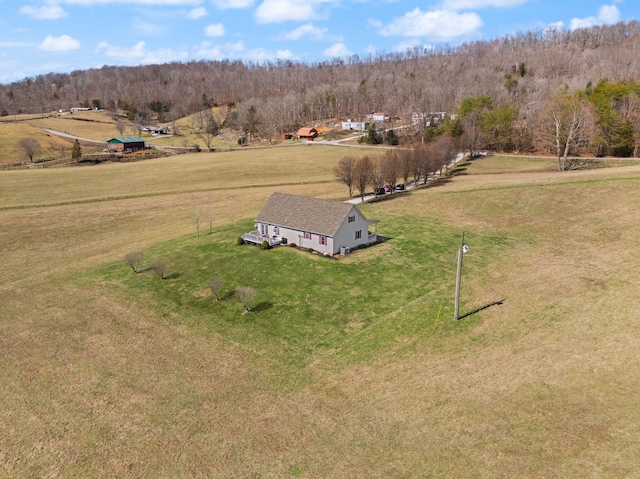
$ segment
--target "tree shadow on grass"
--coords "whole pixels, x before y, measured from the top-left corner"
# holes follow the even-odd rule
[[[236,293],[236,289],[232,291],[226,292],[225,294],[220,296],[219,300],[226,300],[230,299],[234,297]]]
[[[495,301],[487,304],[463,315],[458,318],[460,320],[467,317],[477,313],[483,310],[496,305],[502,305],[505,300],[506,299],[502,299],[502,300]]]
[[[273,308],[273,303],[266,301],[265,302],[261,302],[256,305],[255,307],[251,308],[251,312],[259,312],[267,310]]]
[[[181,277],[181,273],[177,272],[176,273],[172,273],[168,275],[165,275],[164,278],[165,280],[170,279],[176,279],[180,277]]]

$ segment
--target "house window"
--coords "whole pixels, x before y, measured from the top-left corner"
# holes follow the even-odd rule
[[[311,239],[312,237],[311,233],[309,232],[304,232],[304,239]]]
[[[319,238],[319,244],[327,246],[327,237],[325,236],[320,235]]]
[[[357,230],[355,233],[355,238],[356,240],[361,239],[362,235],[362,231],[361,230]]]
[[[278,235],[279,233],[279,227],[274,225],[273,230],[274,235]]]
[[[261,224],[260,226],[260,230],[262,235],[266,235],[267,233],[267,225],[265,224]]]
[[[352,216],[348,216],[348,223],[356,222],[355,221],[355,215],[350,215]]]

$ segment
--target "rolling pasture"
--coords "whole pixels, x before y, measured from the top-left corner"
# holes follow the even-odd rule
[[[333,181],[331,169],[343,155],[370,151],[308,145],[296,147],[168,157],[142,162],[0,173],[0,419],[0,477],[96,477],[634,477],[640,452],[640,378],[637,292],[640,288],[636,250],[639,235],[640,165],[556,173],[548,159],[485,158],[468,162],[439,186],[413,191],[362,206],[366,216],[380,220],[378,232],[387,241],[336,261],[287,247],[268,250],[236,245],[236,237],[253,228],[253,218],[273,191],[344,200],[347,189]],[[462,230],[470,249],[464,258],[461,321],[452,321],[456,252]],[[246,314],[232,293],[245,285],[259,290],[255,311]],[[135,274],[121,260],[130,251],[144,252],[143,272]],[[216,301],[207,285],[216,276],[225,280],[222,300]],[[167,279],[161,280],[147,268],[156,260],[167,261]],[[202,210],[201,236],[194,235],[194,203]],[[214,212],[211,234],[204,211]]]

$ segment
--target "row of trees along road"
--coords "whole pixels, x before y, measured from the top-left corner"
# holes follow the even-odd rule
[[[357,191],[362,200],[370,187],[375,193],[386,185],[390,185],[392,192],[400,178],[406,186],[411,181],[416,185],[422,182],[426,182],[428,177],[445,170],[455,155],[455,143],[449,135],[443,135],[426,144],[418,144],[410,148],[388,150],[382,155],[371,156],[367,155],[359,157],[348,155],[341,158],[333,170],[336,180],[348,187],[350,198]]]

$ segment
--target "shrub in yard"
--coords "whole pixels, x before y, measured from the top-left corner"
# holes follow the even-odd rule
[[[237,244],[240,245],[244,244],[244,240],[243,240],[242,236],[239,236],[236,241]]]
[[[258,294],[258,293],[254,288],[248,287],[241,287],[235,294],[236,296],[243,306],[246,312],[250,312],[254,306],[255,300]]]
[[[166,261],[159,261],[155,263],[154,263],[152,267],[153,271],[157,274],[160,279],[164,280],[166,271],[167,263]]]
[[[263,250],[269,249],[270,247],[269,242],[266,240],[265,240],[260,244],[260,248]]]
[[[124,261],[127,266],[131,267],[134,272],[137,273],[139,272],[139,269],[143,261],[144,257],[142,252],[136,251],[138,252],[132,252],[126,255]]]
[[[224,280],[218,277],[214,277],[216,278],[211,279],[209,286],[212,292],[215,296],[217,301],[218,299],[219,301],[221,291],[225,284]]]

